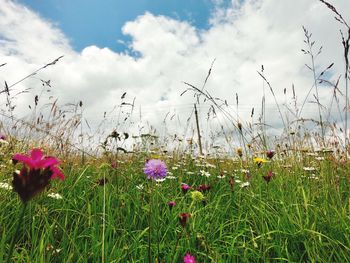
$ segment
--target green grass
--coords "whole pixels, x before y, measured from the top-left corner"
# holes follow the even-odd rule
[[[20,236],[13,255],[16,262],[101,262],[103,254],[104,262],[148,262],[149,217],[151,220],[151,242],[152,262],[181,262],[184,255],[189,252],[196,257],[197,262],[348,262],[350,258],[349,201],[349,179],[347,166],[339,167],[329,159],[319,162],[315,173],[318,179],[310,178],[311,173],[303,170],[296,162],[291,169],[282,168],[278,161],[265,164],[259,168],[251,162],[245,164],[245,168],[250,170],[252,177],[249,187],[243,188],[236,182],[232,190],[229,182],[230,177],[244,181],[244,176],[240,170],[240,164],[229,161],[217,162],[221,167],[207,169],[211,174],[209,178],[198,175],[201,168],[189,159],[179,165],[178,170],[170,170],[176,178],[167,180],[159,184],[147,180],[142,171],[143,164],[140,157],[136,156],[115,170],[106,165],[101,166],[90,164],[66,169],[66,181],[53,181],[49,190],[30,201],[20,232]],[[0,261],[5,261],[21,207],[21,202],[15,193],[1,189]],[[181,181],[191,185],[209,184],[212,188],[205,194],[206,204],[192,202],[190,191],[184,195],[180,188]],[[185,230],[179,223],[178,215],[182,212],[188,212],[192,215]],[[262,178],[269,170],[274,170],[275,176],[268,184]],[[47,192],[58,192],[64,197],[60,201],[46,196]],[[97,183],[104,175],[108,180],[104,188]],[[167,205],[167,201],[176,201],[177,205],[171,211]],[[221,170],[227,170],[226,177],[222,179],[216,178]],[[167,163],[170,169],[176,162],[168,158]],[[195,175],[187,175],[185,171],[194,171]],[[105,225],[104,222],[104,193],[105,195]],[[143,191],[137,188],[142,183]]]

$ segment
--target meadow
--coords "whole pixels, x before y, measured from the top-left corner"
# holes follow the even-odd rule
[[[350,177],[347,114],[348,105],[347,88],[350,70],[348,60],[350,29],[339,12],[326,1],[321,1],[347,30],[341,35],[344,48],[345,70],[341,84],[322,79],[324,75],[332,66],[318,72],[314,64],[313,42],[310,33],[304,28],[305,44],[310,48],[302,51],[312,59],[310,69],[314,74],[315,110],[320,114],[311,133],[295,108],[298,120],[293,122],[285,119],[278,102],[276,108],[283,122],[283,132],[277,139],[269,138],[264,122],[264,109],[258,125],[243,123],[232,117],[221,102],[204,89],[185,83],[188,88],[184,93],[193,92],[195,96],[211,103],[213,109],[230,119],[235,131],[233,140],[223,135],[229,145],[233,141],[240,145],[226,152],[218,147],[202,155],[197,136],[179,141],[175,150],[168,151],[162,146],[167,143],[158,140],[157,134],[142,134],[133,138],[126,133],[111,132],[99,146],[100,152],[94,154],[80,148],[72,141],[82,121],[79,114],[82,103],[76,104],[68,119],[55,103],[51,104],[49,121],[37,116],[27,121],[14,119],[9,86],[2,93],[7,99],[8,112],[0,114],[10,120],[0,126],[6,133],[0,137],[0,219],[0,262],[229,262],[350,262]],[[345,118],[342,128],[326,121],[325,116],[329,113],[319,103],[317,89],[318,83],[327,81],[332,86],[336,95],[345,98],[346,106],[337,104]],[[274,91],[263,71],[258,73],[274,98]],[[346,86],[346,93],[339,91],[338,84]],[[123,142],[138,139],[139,143],[129,144]],[[59,58],[37,71],[59,62]],[[15,137],[11,132],[14,126],[18,131]],[[210,69],[204,86],[210,75]]]

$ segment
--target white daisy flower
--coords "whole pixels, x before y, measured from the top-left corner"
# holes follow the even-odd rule
[[[140,184],[135,187],[139,190],[143,190],[144,188],[143,184]]]
[[[208,172],[203,170],[200,170],[200,174],[203,176],[209,177],[212,175]]]
[[[0,188],[3,189],[8,190],[12,190],[12,186],[9,184],[5,182],[1,182],[0,184]]]
[[[250,186],[250,182],[245,182],[239,185],[241,186],[239,187],[244,188]]]
[[[314,171],[317,169],[313,167],[303,167],[303,170],[306,171]]]
[[[160,183],[166,180],[165,176],[164,178],[159,178],[154,180],[158,183]]]
[[[60,194],[56,193],[50,193],[46,196],[53,198],[54,199],[63,199],[63,198]]]

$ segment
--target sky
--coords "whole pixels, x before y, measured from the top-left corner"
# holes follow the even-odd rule
[[[124,43],[130,41],[130,37],[128,37],[122,33],[122,27],[128,21],[134,20],[139,16],[147,12],[157,15],[163,15],[175,19],[188,21],[197,28],[202,29],[208,29],[211,11],[215,8],[215,4],[209,0],[129,0],[131,1],[109,0],[100,1],[94,0],[79,0],[73,1],[51,0],[44,1],[40,0],[22,0],[18,2],[23,4],[34,11],[39,13],[39,15],[57,25],[64,33],[69,40],[71,45],[75,50],[80,51],[86,47],[91,45],[95,45],[101,48],[107,47],[116,52],[124,51],[128,46]]]
[[[258,123],[263,95],[265,98],[266,110],[265,121],[272,134],[280,134],[284,122],[292,122],[301,117],[317,120],[318,116],[313,74],[304,64],[311,64],[310,57],[300,50],[307,48],[302,25],[312,32],[313,50],[315,55],[322,45],[322,53],[315,58],[316,73],[320,73],[332,63],[332,67],[324,76],[331,82],[344,75],[344,60],[339,30],[344,28],[324,5],[316,0],[268,0],[224,1],[220,0],[136,1],[107,1],[19,0],[0,0],[0,64],[7,63],[0,68],[0,82],[9,84],[16,108],[13,113],[16,118],[29,119],[43,111],[44,118],[51,118],[48,103],[55,103],[72,115],[75,111],[70,108],[82,101],[83,107],[77,109],[84,117],[84,129],[100,134],[116,129],[134,134],[154,132],[164,136],[177,134],[183,138],[194,137],[193,117],[188,124],[196,98],[192,90],[181,95],[188,87],[184,81],[201,89],[211,66],[211,74],[205,86],[207,92],[227,105],[224,112],[216,110],[214,116],[209,103],[201,97],[198,105],[202,134],[207,138],[207,143],[220,144],[215,132],[234,133],[233,122],[241,122],[247,129],[250,123]],[[318,91],[324,118],[341,126],[343,99],[339,94],[339,108],[332,98],[333,88],[319,84]],[[330,2],[342,13],[345,19],[350,20],[350,0],[334,0]],[[19,80],[60,56],[64,56],[54,65],[49,66],[12,87]],[[259,75],[263,64],[264,74],[273,89],[275,97]],[[338,88],[344,92],[345,83],[341,77]],[[6,101],[2,98],[1,110],[6,111]],[[50,79],[50,87],[41,85]],[[255,115],[251,117],[252,108],[256,109]],[[296,108],[303,111],[296,116]],[[292,87],[297,95],[294,101]],[[35,107],[35,95],[39,98]],[[278,110],[279,106],[282,112],[282,118]],[[132,113],[130,104],[134,105]]]

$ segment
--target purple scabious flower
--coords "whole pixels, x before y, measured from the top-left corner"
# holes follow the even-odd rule
[[[167,175],[167,167],[165,163],[161,160],[157,159],[150,159],[152,160],[148,160],[145,164],[145,166],[143,169],[144,173],[146,174],[148,179],[153,179],[153,180],[165,178]]]

